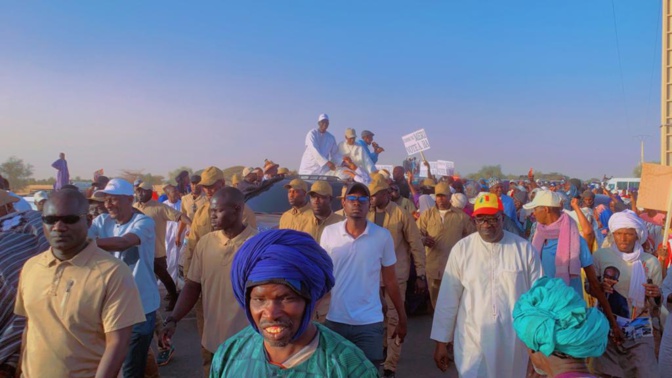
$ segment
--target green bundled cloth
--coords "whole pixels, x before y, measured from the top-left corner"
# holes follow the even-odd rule
[[[572,288],[568,286],[559,278],[542,277],[535,282],[530,290],[521,296],[514,307],[513,316],[513,326],[520,340],[524,342],[532,351],[539,351],[548,356],[556,352],[578,358],[598,357],[604,353],[608,342],[609,324],[604,315],[596,308],[586,308],[585,303]]]

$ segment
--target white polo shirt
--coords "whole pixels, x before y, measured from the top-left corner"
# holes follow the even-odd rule
[[[102,214],[95,218],[89,230],[89,237],[93,239],[99,238],[120,237],[132,232],[141,240],[141,244],[122,251],[111,252],[113,256],[118,258],[126,263],[132,271],[141,299],[145,315],[159,309],[160,303],[160,298],[156,279],[154,274],[155,236],[155,222],[149,217],[135,212],[131,218],[126,224],[119,224],[107,214]]]
[[[351,325],[364,325],[383,322],[382,304],[379,296],[381,268],[391,266],[396,263],[396,259],[393,240],[388,230],[368,221],[364,233],[356,239],[346,232],[346,220],[326,227],[319,242],[332,259],[334,267],[335,286],[331,289],[331,300],[327,319],[331,321]]]

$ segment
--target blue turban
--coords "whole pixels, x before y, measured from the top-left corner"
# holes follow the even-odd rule
[[[238,302],[245,310],[248,319],[254,329],[259,332],[248,308],[249,294],[249,289],[260,284],[271,282],[284,283],[308,300],[300,328],[292,340],[298,338],[306,329],[310,323],[316,302],[332,289],[335,283],[332,260],[323,248],[308,234],[292,230],[270,230],[261,233],[247,240],[236,253],[232,264],[231,279],[234,293]]]
[[[536,281],[529,291],[521,296],[514,307],[513,316],[513,326],[520,340],[533,350],[542,352],[546,357],[557,352],[577,358],[600,357],[604,352],[608,343],[609,324],[604,315],[596,308],[587,309],[585,303],[572,288],[566,285],[562,279],[543,277]]]

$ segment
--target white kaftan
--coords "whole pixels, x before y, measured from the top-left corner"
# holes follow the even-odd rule
[[[332,161],[337,166],[341,164],[342,158],[338,150],[338,146],[333,135],[328,132],[320,133],[316,128],[307,133],[305,144],[305,150],[300,165],[299,174],[313,175],[317,174],[322,175],[326,174],[331,169],[326,165],[328,161]]]
[[[355,144],[351,145],[347,144],[347,141],[343,141],[339,143],[338,148],[341,155],[350,157],[355,165],[363,170],[369,174],[377,170],[373,162],[366,151],[363,150],[362,146]]]
[[[179,274],[180,247],[176,247],[177,231],[178,233],[179,222],[167,221],[165,242],[166,244],[167,270],[175,283],[179,286],[178,282]],[[172,203],[168,200],[164,201],[163,203],[172,208],[176,209],[177,211],[181,211],[181,199],[176,203]]]
[[[525,378],[529,358],[526,346],[517,338],[512,325],[512,311],[517,300],[542,274],[541,263],[531,244],[518,236],[505,231],[503,239],[497,243],[486,243],[477,232],[462,239],[452,249],[442,279],[433,320],[431,339],[444,343],[453,342],[456,367],[461,377],[490,377]]]
[[[665,322],[664,331],[659,350],[659,372],[672,371],[672,305],[667,300],[668,296],[672,294],[672,267],[668,267],[665,279],[663,281],[661,289],[662,293],[662,305],[670,312]]]

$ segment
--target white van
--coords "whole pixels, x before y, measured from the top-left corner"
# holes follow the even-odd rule
[[[618,190],[620,192],[624,190],[628,191],[634,189],[638,190],[640,183],[640,178],[612,178],[606,182],[606,188],[610,191]]]

